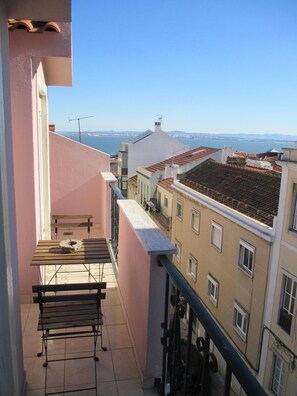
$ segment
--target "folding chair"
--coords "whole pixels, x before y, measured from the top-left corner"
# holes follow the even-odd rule
[[[86,283],[51,285],[36,285],[32,286],[33,293],[38,294],[33,297],[33,303],[38,303],[40,312],[38,324],[38,330],[42,332],[42,350],[36,355],[41,357],[45,351],[45,361],[42,365],[46,368],[45,375],[45,395],[58,394],[62,392],[55,392],[47,393],[47,369],[50,362],[54,362],[67,360],[93,358],[95,371],[95,386],[76,390],[78,391],[95,390],[97,396],[97,379],[96,362],[99,360],[97,356],[97,341],[100,336],[101,348],[104,352],[108,349],[102,345],[102,327],[103,323],[101,307],[101,300],[105,299],[106,294],[101,290],[106,288],[106,282],[100,282],[98,283]],[[60,359],[48,359],[48,341],[54,339],[80,338],[81,337],[93,337],[93,353],[91,356]],[[69,393],[74,391],[65,391],[62,393]]]

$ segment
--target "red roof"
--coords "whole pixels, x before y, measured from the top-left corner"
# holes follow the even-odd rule
[[[146,168],[149,172],[155,172],[159,170],[164,170],[166,166],[171,164],[184,165],[192,162],[207,156],[216,152],[220,151],[220,149],[212,148],[201,146],[202,147],[195,148],[178,155],[169,158],[161,162],[152,165]]]
[[[280,185],[281,177],[267,174],[228,165],[219,164],[209,160],[187,173],[179,182],[207,196],[246,215],[272,227],[273,223],[273,218],[277,215],[279,198]]]
[[[163,180],[159,181],[161,182],[156,183],[161,187],[172,193],[173,192],[173,188],[172,185],[174,180],[172,179],[174,178],[167,178]]]
[[[137,183],[137,175],[135,175],[130,178],[128,179],[131,181],[135,183]]]

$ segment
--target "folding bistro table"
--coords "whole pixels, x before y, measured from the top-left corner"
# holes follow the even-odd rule
[[[60,240],[40,240],[36,248],[32,259],[31,266],[54,266],[54,273],[47,283],[50,284],[53,279],[56,278],[57,274],[63,272],[63,267],[68,266],[82,265],[89,275],[94,281],[98,281],[92,274],[90,269],[90,265],[95,264],[99,264],[99,280],[101,282],[105,263],[111,263],[111,259],[107,243],[105,238],[92,238],[90,239],[82,239],[82,243],[81,248],[77,251],[69,253],[63,253],[60,244]],[[81,270],[71,270],[71,272],[81,272]]]

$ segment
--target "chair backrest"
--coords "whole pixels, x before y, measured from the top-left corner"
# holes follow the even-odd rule
[[[32,290],[35,295],[33,297],[33,302],[39,304],[40,312],[44,311],[43,310],[43,305],[48,303],[69,302],[96,301],[99,308],[101,304],[101,300],[105,299],[106,293],[101,291],[106,288],[106,282],[97,282],[95,283],[85,283],[65,284],[43,285],[33,285]]]

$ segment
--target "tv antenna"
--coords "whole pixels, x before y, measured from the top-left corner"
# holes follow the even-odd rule
[[[81,135],[80,120],[82,119],[91,118],[95,116],[86,116],[84,117],[80,117],[72,119],[69,119],[69,122],[74,121],[78,121],[79,139],[80,144],[81,142]]]

